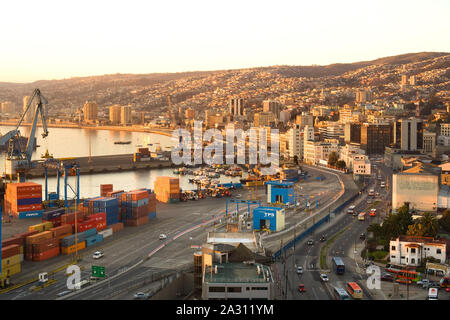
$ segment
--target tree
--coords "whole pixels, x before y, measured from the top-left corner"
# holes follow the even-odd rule
[[[293,160],[294,158],[294,163],[297,164],[298,164],[298,156],[296,155],[294,155]]]
[[[345,161],[341,160],[338,160],[336,163],[336,167],[339,169],[344,169],[346,168],[346,164]]]
[[[328,164],[331,166],[335,166],[338,160],[338,156],[337,153],[333,151],[333,152],[330,153],[328,159]]]
[[[438,222],[441,228],[448,232],[450,232],[450,210],[448,209],[444,211],[442,217]]]
[[[409,226],[408,228],[407,235],[414,236],[435,237],[437,234],[437,229],[438,223],[436,219],[431,212],[426,212],[423,217],[419,219],[416,223]]]

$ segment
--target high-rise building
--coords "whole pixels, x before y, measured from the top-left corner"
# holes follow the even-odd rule
[[[417,76],[413,75],[412,76],[411,75],[409,79],[409,83],[411,86],[415,86],[416,84],[416,77]]]
[[[401,78],[401,85],[404,86],[408,84],[408,76],[405,74],[403,74]]]
[[[240,98],[232,98],[230,99],[229,100],[229,113],[235,116],[238,116],[243,115],[244,107],[244,99]]]
[[[360,146],[361,144],[361,149],[365,150],[367,155],[378,154],[384,154],[385,148],[391,144],[392,129],[390,125],[381,125],[365,123],[361,126],[361,139]]]
[[[372,92],[369,90],[362,89],[358,89],[356,92],[356,102],[359,103],[370,102],[373,98]]]
[[[423,149],[423,123],[422,119],[414,118],[407,119],[400,119],[395,123],[394,127],[393,138],[393,142],[396,146],[402,150],[407,151],[417,151]]]
[[[424,131],[423,136],[423,149],[425,153],[433,153],[436,146],[436,133],[434,132]]]
[[[263,112],[267,113],[271,112],[275,117],[277,120],[279,117],[281,109],[281,105],[279,102],[271,100],[266,100],[264,101],[263,102]]]
[[[97,120],[98,114],[98,104],[97,106],[96,102],[92,102],[86,101],[83,107],[84,119],[85,122],[93,122]]]
[[[288,145],[289,153],[289,157],[292,159],[295,155],[300,161],[303,157],[303,142],[300,125],[296,124],[286,132],[286,138]]]
[[[121,112],[120,123],[123,125],[127,125],[131,123],[132,121],[132,111],[131,106],[122,106],[121,108]]]
[[[450,137],[450,124],[446,123],[447,124],[441,124],[441,128],[440,135],[448,137]]]
[[[121,106],[119,105],[114,105],[109,107],[109,118],[112,124],[116,125],[121,123]]]
[[[280,112],[280,121],[284,123],[290,122],[289,121],[291,117],[291,112],[288,110],[284,110]]]
[[[361,124],[359,123],[346,123],[344,129],[344,139],[345,143],[361,143]]]

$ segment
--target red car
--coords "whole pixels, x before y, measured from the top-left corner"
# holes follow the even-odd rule
[[[299,284],[298,291],[301,292],[306,292],[306,290],[304,284]]]

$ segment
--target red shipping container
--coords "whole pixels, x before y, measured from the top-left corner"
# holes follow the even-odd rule
[[[106,221],[100,221],[102,222],[97,222],[96,226],[95,227],[97,231],[100,231],[106,229],[107,227]]]
[[[106,214],[105,212],[102,212],[98,213],[92,214],[89,216],[89,220],[100,222],[98,221],[106,221]]]
[[[39,253],[33,253],[32,258],[33,261],[42,261],[58,256],[60,253],[60,249],[59,244],[58,246],[43,252]]]
[[[119,231],[124,229],[124,224],[122,223],[115,223],[117,224],[113,224],[108,227],[112,228],[114,234],[115,233]]]
[[[77,225],[77,232],[83,232],[85,231],[96,227],[96,222],[91,220],[89,220],[84,222],[83,222]]]
[[[149,220],[148,214],[147,216],[141,218],[135,219],[127,219],[126,224],[128,226],[139,226],[143,225],[148,224]]]
[[[19,255],[20,253],[20,246],[16,244],[15,244],[2,248],[1,253],[1,259],[5,259],[15,255]]]
[[[44,239],[49,239],[53,237],[53,236],[52,232],[48,231],[46,231],[30,236],[26,237],[25,243],[28,245],[29,244],[33,244],[38,242]]]
[[[65,214],[61,215],[61,223],[64,224],[74,224],[75,220],[75,213],[67,213],[69,214]],[[81,212],[77,211],[76,213],[78,222],[82,222],[84,219],[84,214]]]
[[[25,253],[24,255],[24,259],[27,261],[32,261],[33,259],[33,255],[31,249],[30,251]]]
[[[7,247],[11,245],[16,245],[23,246],[24,244],[24,238],[20,237],[18,237],[17,235],[11,238],[7,239],[6,239],[2,241],[2,248]]]
[[[36,254],[38,254],[47,251],[56,247],[59,247],[59,241],[57,238],[53,238],[51,239],[47,239],[40,241],[37,243],[32,245],[33,247],[32,246],[33,255]]]
[[[67,224],[65,224],[58,227],[51,228],[49,231],[50,231],[53,233],[53,237],[57,238],[58,237],[61,235],[69,233],[73,232],[72,231],[72,226]]]

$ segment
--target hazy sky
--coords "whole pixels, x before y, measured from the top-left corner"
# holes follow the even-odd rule
[[[295,65],[328,64],[338,62],[354,62],[405,53],[427,51],[441,51],[450,52],[450,0],[432,0],[426,1],[406,0],[374,1],[365,0],[265,1],[232,0],[222,1],[211,0],[157,1],[102,1],[98,0],[58,1],[41,0],[37,1],[3,0],[0,5],[0,81],[17,82],[29,82],[42,79],[58,79],[82,76],[118,73],[142,73],[229,69],[286,64]]]

